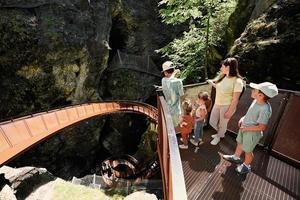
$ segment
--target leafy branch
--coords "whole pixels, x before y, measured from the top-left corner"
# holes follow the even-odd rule
[[[166,46],[156,51],[171,59],[182,71],[182,78],[185,78],[187,82],[197,82],[205,80],[207,77],[207,71],[211,71],[209,65],[210,65],[209,60],[215,56],[215,48],[221,45],[221,43],[225,35],[230,14],[234,11],[236,4],[236,0],[163,0],[159,2],[160,14],[164,23],[174,25],[184,24],[188,25],[188,29],[184,32],[180,38],[176,38]]]

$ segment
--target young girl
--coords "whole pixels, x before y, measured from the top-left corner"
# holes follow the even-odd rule
[[[184,149],[188,149],[188,137],[192,130],[193,129],[194,121],[193,117],[191,115],[192,110],[192,106],[190,102],[186,101],[182,103],[182,106],[184,111],[184,115],[183,115],[181,120],[176,130],[181,133],[182,140],[183,144],[179,145],[179,148]]]
[[[206,92],[201,92],[198,94],[198,98],[196,101],[197,105],[198,103],[198,108],[196,109],[195,116],[195,122],[194,135],[194,139],[190,139],[190,141],[193,145],[198,146],[198,145],[203,143],[202,139],[203,135],[203,128],[206,118],[208,112],[210,111],[211,107],[211,100],[208,93]]]

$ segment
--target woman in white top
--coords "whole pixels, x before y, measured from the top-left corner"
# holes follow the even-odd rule
[[[236,109],[240,96],[244,86],[243,80],[239,74],[238,67],[238,62],[236,58],[228,58],[221,62],[220,74],[216,80],[208,80],[207,82],[211,84],[212,86],[216,88],[216,94],[215,103],[211,112],[210,120],[209,122],[212,127],[217,131],[217,134],[211,136],[214,138],[211,142],[212,145],[217,145],[220,141],[221,138],[225,137],[225,133],[227,129],[228,122],[234,113]]]

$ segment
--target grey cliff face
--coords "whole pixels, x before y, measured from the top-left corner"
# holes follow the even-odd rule
[[[0,5],[0,89],[2,93],[0,98],[0,119],[18,115],[24,115],[71,104],[97,100],[114,100],[123,99],[145,101],[151,104],[155,94],[152,85],[160,83],[160,69],[161,59],[153,51],[168,43],[175,34],[174,30],[167,27],[160,22],[157,7],[158,1],[137,1],[128,0],[124,1],[110,0],[31,0],[27,1],[13,0],[1,0]],[[140,117],[122,117],[115,116],[95,118],[64,130],[21,156],[11,164],[16,166],[33,165],[45,167],[56,175],[61,177],[68,178],[74,175],[80,176],[93,168],[96,162],[102,159],[103,154],[124,153],[129,151],[127,147],[129,140],[121,140],[128,137],[128,132],[135,132],[135,144],[139,143],[140,136],[145,130],[146,120],[142,119],[141,127],[128,126],[128,122],[134,125],[136,120],[141,121]],[[127,56],[130,67],[126,68],[118,62],[117,50]],[[138,58],[136,62],[131,63],[132,58]],[[128,127],[125,134],[124,127]],[[122,138],[117,141],[113,138]],[[116,147],[122,147],[116,151]]]
[[[103,42],[109,40],[109,33],[111,26],[111,15],[109,1],[5,1],[0,4],[1,14],[1,18],[0,22],[1,28],[0,35],[2,39],[0,51],[0,67],[3,72],[2,75],[5,80],[1,81],[1,90],[6,91],[2,97],[3,101],[13,100],[4,108],[1,107],[0,112],[2,117],[11,116],[22,113],[27,113],[66,104],[98,99],[100,98],[97,92],[97,81],[106,67],[108,55],[108,49]],[[17,90],[16,95],[12,92]]]
[[[299,39],[300,27],[300,20],[299,16],[300,10],[300,2],[295,0],[289,1],[277,1],[269,6],[259,17],[250,21],[242,34],[234,43],[230,51],[230,55],[239,55],[241,58],[241,70],[250,81],[260,82],[268,80],[274,82],[281,88],[296,90],[300,90],[300,85],[299,80],[300,72],[298,67],[296,67],[300,61],[299,47],[300,37]]]

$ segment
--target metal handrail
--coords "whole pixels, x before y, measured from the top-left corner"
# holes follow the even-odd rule
[[[29,118],[30,118],[33,116],[41,115],[42,114],[54,112],[68,108],[71,108],[79,106],[88,105],[95,103],[101,103],[105,104],[110,103],[129,104],[140,105],[144,107],[148,108],[154,111],[154,110],[158,110],[156,108],[148,104],[141,102],[137,101],[119,100],[106,100],[104,101],[91,101],[83,103],[79,103],[62,106],[50,108],[52,110],[47,109],[39,111],[40,112],[35,112],[28,114],[22,114],[10,117],[0,119],[0,125],[3,124],[10,123],[13,121]]]
[[[181,159],[180,157],[176,135],[173,124],[171,116],[167,105],[165,100],[162,96],[158,96],[158,152],[161,165],[162,176],[164,188],[164,199],[171,200],[187,200],[187,196],[186,189],[183,172]]]

